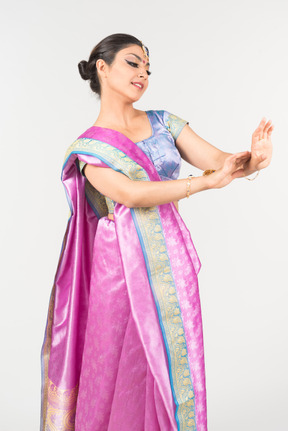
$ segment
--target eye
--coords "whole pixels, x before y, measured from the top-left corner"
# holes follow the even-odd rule
[[[125,59],[126,62],[130,65],[135,68],[138,68],[138,64]],[[149,76],[150,76],[152,72],[148,70],[146,70],[146,71],[148,75]]]
[[[135,68],[136,67],[137,69],[138,65],[139,64],[126,60],[126,62],[130,65]]]

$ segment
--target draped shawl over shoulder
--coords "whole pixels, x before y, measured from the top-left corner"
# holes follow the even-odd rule
[[[197,277],[201,264],[188,230],[173,203],[150,207],[132,208],[116,203],[114,211],[115,226],[132,315],[145,351],[146,358],[159,390],[170,422],[169,430],[206,431],[206,402],[204,360],[201,313]],[[93,253],[93,244],[99,219],[108,215],[105,199],[79,171],[79,160],[96,166],[109,167],[124,174],[134,181],[162,181],[153,164],[141,149],[120,132],[98,127],[91,127],[69,147],[65,156],[61,177],[71,212],[68,221],[50,300],[45,336],[41,352],[42,376],[41,430],[74,430],[75,419],[89,298],[91,268],[96,257]]]

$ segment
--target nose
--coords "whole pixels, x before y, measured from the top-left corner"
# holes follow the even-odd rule
[[[138,76],[141,77],[139,76],[144,77],[145,77],[146,73],[146,69],[144,67],[140,68],[142,67],[139,68]]]

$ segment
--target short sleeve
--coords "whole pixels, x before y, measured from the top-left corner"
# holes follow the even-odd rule
[[[186,124],[189,124],[189,122],[167,111],[164,111],[164,113],[163,117],[165,126],[169,132],[170,132],[176,142],[176,140],[180,133]]]
[[[79,161],[79,168],[82,175],[85,176],[85,174],[83,170],[85,166],[87,163],[78,159]]]

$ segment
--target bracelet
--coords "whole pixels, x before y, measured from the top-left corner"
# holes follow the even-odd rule
[[[204,171],[202,175],[204,176],[212,174],[212,173],[216,171],[214,170],[208,169]]]
[[[187,179],[186,188],[186,197],[189,198],[191,190],[190,192],[190,189],[191,181],[193,176],[192,174],[189,174]]]
[[[259,175],[259,170],[258,170],[255,177],[253,178],[248,178],[246,177],[244,178],[248,180],[251,181],[255,180],[258,175]]]
[[[192,174],[189,174],[187,180],[188,180],[186,184],[186,197],[189,198],[190,194],[190,190],[191,180],[193,176]],[[204,171],[202,175],[204,176],[212,174],[212,173],[216,171],[214,170],[208,169]]]

